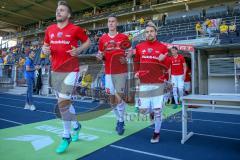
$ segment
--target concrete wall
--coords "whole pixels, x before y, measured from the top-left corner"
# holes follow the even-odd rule
[[[235,93],[234,76],[219,76],[217,77],[213,76],[209,76],[208,79],[208,94],[215,93]]]

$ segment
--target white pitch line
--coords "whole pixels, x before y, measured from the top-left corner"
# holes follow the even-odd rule
[[[10,98],[0,97],[0,99],[5,99],[12,100],[25,102],[25,100],[18,99],[14,98]],[[51,105],[56,103],[49,103],[45,102],[33,101],[37,103],[48,104],[49,105],[50,104]]]
[[[240,125],[240,123],[236,122],[233,122],[221,121],[208,120],[202,119],[191,119],[194,121],[200,121],[207,122],[220,123],[229,124]]]
[[[37,103],[51,105],[56,105],[56,103],[50,103],[39,101],[34,100],[34,103]],[[10,98],[0,97],[0,99],[7,99],[12,100],[25,102],[25,100],[18,99],[12,98]],[[85,109],[89,109],[91,108],[85,107],[76,106],[78,108]],[[43,99],[44,99],[44,98],[43,97]]]
[[[156,154],[152,153],[139,150],[129,148],[115,145],[111,145],[109,146],[115,148],[119,149],[133,152],[142,154],[155,157],[162,158],[170,160],[183,160],[181,159],[180,159],[172,157],[162,155],[158,154]]]
[[[20,109],[25,110],[23,107],[19,107],[10,105],[0,104],[0,106],[6,106],[7,107]],[[46,111],[38,110],[33,111],[36,112],[41,112],[50,114],[54,114],[55,116],[55,113]]]
[[[0,119],[0,120],[12,123],[21,125],[25,125],[22,123],[14,121],[1,118]]]
[[[205,134],[194,132],[194,135],[196,135],[208,137],[217,138],[222,139],[233,140],[240,141],[240,139],[239,138],[235,138],[222,136],[213,135]],[[175,130],[165,129],[161,129],[161,130],[169,132],[182,133],[182,131]],[[153,127],[149,127],[147,128],[153,129]]]

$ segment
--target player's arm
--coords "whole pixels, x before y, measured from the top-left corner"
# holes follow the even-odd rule
[[[82,45],[77,48],[77,52],[78,54],[81,53],[81,52],[89,47],[91,43],[90,39],[88,38],[86,41],[81,44]]]
[[[42,47],[42,53],[48,55],[51,53],[50,47],[49,43],[50,45],[50,38],[48,32],[48,28],[45,30],[44,43]]]
[[[75,46],[71,46],[72,49],[67,51],[67,54],[68,52],[71,56],[78,57],[79,57],[79,55],[82,51],[86,49],[90,46],[91,42],[89,38],[86,34],[84,30],[82,29],[83,28],[77,27],[76,32],[74,32],[74,36],[75,36],[77,40],[80,40],[82,44],[78,47],[76,48]]]
[[[96,56],[97,60],[101,61],[106,59],[105,58],[103,55],[103,52],[99,51],[98,52]]]
[[[98,48],[98,52],[96,56],[97,60],[102,61],[100,60],[105,60],[104,53],[104,45],[102,40],[102,36],[99,40]]]
[[[184,57],[182,55],[182,61],[184,73],[183,78],[183,80],[185,80],[187,69],[187,67],[186,62]]]
[[[171,71],[172,73],[171,67],[172,67],[170,58],[168,57],[167,56],[165,62],[168,69],[167,71],[168,73],[168,79],[170,82],[171,78]]]
[[[81,52],[89,47],[91,43],[90,39],[88,38],[86,41],[81,44],[82,45],[77,48],[73,46],[72,45],[72,49],[67,51],[67,54],[68,52],[71,56],[78,57],[79,57],[79,55]]]
[[[164,50],[162,55],[161,53],[158,58],[159,61],[161,61],[165,60],[168,54],[168,50],[166,46]]]
[[[171,80],[171,65],[168,70],[169,80]]]
[[[140,64],[140,54],[138,48],[139,47],[136,47],[136,51],[135,52],[133,61],[134,63],[134,68],[135,78],[139,78],[139,74]]]
[[[50,46],[48,43],[44,42],[44,45],[42,47],[42,53],[48,55],[51,53]]]
[[[183,64],[184,73],[183,77],[185,81],[185,79],[187,70],[187,66],[185,61]]]

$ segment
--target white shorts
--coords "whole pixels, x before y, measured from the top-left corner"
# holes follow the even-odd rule
[[[163,88],[161,89],[160,90],[159,87],[159,85],[140,85],[140,91],[139,89],[140,95],[138,101],[138,105],[139,109],[150,109],[148,108],[154,109],[163,108],[164,103],[164,99]],[[148,96],[141,96],[142,92],[146,92],[147,91],[149,92]],[[159,94],[156,94],[156,89],[157,91],[159,88],[159,92]],[[163,87],[162,85],[164,84],[161,85]]]
[[[122,73],[120,74],[106,74],[105,77],[105,90],[107,94],[114,95],[117,93],[124,93],[125,91],[127,79],[127,73]]]
[[[183,75],[172,75],[171,78],[171,82],[173,83],[173,87],[180,88],[184,89],[182,88],[184,88],[184,84]]]
[[[189,82],[184,82],[184,91],[190,91],[191,89],[191,83]]]
[[[52,72],[52,86],[56,93],[56,96],[60,98],[69,99],[71,99],[74,93],[74,90],[77,84],[78,80],[80,76],[80,73],[78,72],[67,72],[69,73],[63,72]]]

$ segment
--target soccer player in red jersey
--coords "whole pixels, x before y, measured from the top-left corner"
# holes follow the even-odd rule
[[[184,81],[186,74],[186,63],[184,57],[180,54],[178,54],[178,48],[176,47],[172,47],[171,50],[172,56],[171,56],[168,58],[170,66],[169,73],[171,80],[171,81],[173,84],[173,95],[175,103],[174,109],[175,107],[176,109],[179,103],[179,99],[181,102],[182,100],[184,85]]]
[[[119,135],[123,134],[125,130],[124,116],[126,103],[124,101],[124,94],[126,85],[128,68],[127,65],[126,54],[125,50],[120,45],[124,43],[122,42],[129,42],[128,37],[127,35],[120,33],[117,32],[117,26],[118,22],[116,16],[112,15],[111,14],[108,18],[108,23],[107,23],[109,31],[108,33],[102,35],[99,40],[99,53],[97,54],[97,58],[104,61],[105,65],[105,89],[106,93],[110,96],[110,103],[113,109],[114,114],[115,114],[117,119],[116,130]]]
[[[168,70],[168,66],[166,60],[168,52],[167,46],[158,41],[156,37],[157,35],[157,27],[151,22],[149,22],[146,27],[145,31],[146,37],[146,41],[141,43],[136,46],[136,52],[134,58],[134,62],[135,78],[139,78],[140,82],[139,95],[139,105],[138,103],[140,113],[153,115],[154,119],[154,132],[150,142],[155,143],[159,142],[160,135],[160,131],[162,120],[162,109],[164,105],[164,83],[166,79],[166,74]]]
[[[56,152],[59,153],[66,151],[71,141],[77,141],[78,139],[79,131],[81,127],[80,123],[78,123],[75,110],[71,102],[72,95],[77,81],[79,77],[79,54],[90,45],[90,41],[88,37],[85,33],[83,29],[78,26],[76,26],[70,22],[71,12],[71,7],[64,1],[59,1],[56,11],[56,16],[57,24],[50,25],[45,32],[44,44],[42,49],[44,54],[50,54],[51,58],[52,66],[52,84],[53,88],[56,92],[58,103],[59,110],[63,121],[63,125],[64,131],[62,136],[62,140],[59,146],[57,147]],[[73,134],[71,137],[71,120],[73,125]],[[78,43],[79,39],[82,43],[78,48]]]

